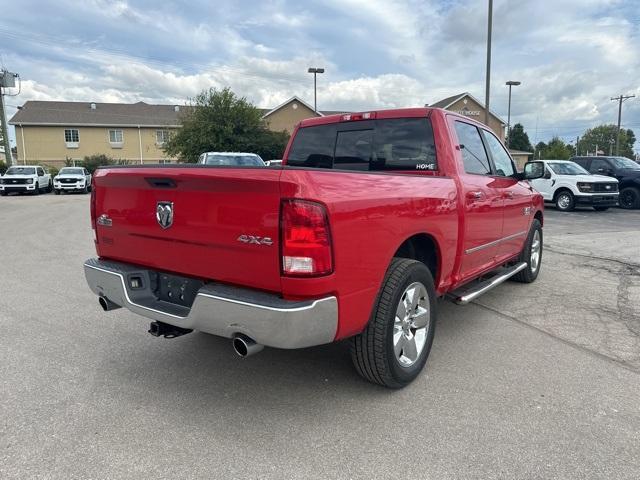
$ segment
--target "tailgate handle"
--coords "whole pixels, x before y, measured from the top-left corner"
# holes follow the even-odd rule
[[[152,187],[159,188],[176,188],[176,184],[174,180],[170,178],[146,178],[146,180]]]

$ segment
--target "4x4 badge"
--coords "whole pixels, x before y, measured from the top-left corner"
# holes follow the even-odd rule
[[[156,218],[159,225],[164,229],[170,228],[173,222],[174,211],[173,206],[173,202],[162,201],[158,201],[156,209]]]

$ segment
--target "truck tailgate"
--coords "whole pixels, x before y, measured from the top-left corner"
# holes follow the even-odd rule
[[[176,167],[120,167],[97,170],[95,176],[95,216],[107,215],[106,221],[98,221],[96,228],[98,254],[102,257],[141,265],[156,269],[276,292],[280,291],[279,234],[279,218],[280,198],[279,185],[280,169],[180,166]],[[173,222],[168,222],[168,205],[171,209]],[[156,213],[159,207],[163,218],[159,220]]]

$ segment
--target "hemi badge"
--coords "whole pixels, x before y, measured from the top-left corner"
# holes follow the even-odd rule
[[[111,227],[112,225],[112,219],[105,214],[101,214],[97,219],[97,224],[102,226]]]
[[[529,206],[523,208],[523,215],[525,216],[529,216],[531,214],[532,208],[533,207]]]

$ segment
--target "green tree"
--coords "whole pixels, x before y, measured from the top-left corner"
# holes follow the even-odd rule
[[[587,130],[580,139],[580,152],[586,154],[586,152],[592,153],[596,151],[596,147],[607,155],[611,152],[615,156],[615,146],[617,134],[617,126],[612,124],[598,126]],[[634,132],[630,129],[625,130],[621,128],[620,133],[620,156],[624,156],[629,158],[633,158],[633,148],[636,140]]]
[[[201,92],[192,102],[191,108],[185,110],[181,117],[182,126],[165,144],[163,149],[169,156],[177,156],[180,160],[195,163],[201,153],[208,151],[240,151],[256,153],[266,160],[281,158],[288,140],[287,132],[271,132],[263,120],[261,111],[245,99],[237,96],[228,88],[221,90],[211,89]]]
[[[528,135],[524,130],[523,125],[517,122],[511,129],[508,141],[509,147],[512,149],[530,152],[534,150],[530,142]]]
[[[99,166],[113,165],[117,162],[113,158],[105,154],[96,154],[89,156],[85,156],[82,162],[77,162],[75,166],[82,166],[86,168],[92,175]],[[68,165],[66,162],[67,166],[72,166]]]
[[[574,151],[572,145],[566,144],[563,140],[556,136],[547,144],[545,149],[542,152],[541,159],[553,159],[564,160],[568,159],[573,155]]]
[[[547,146],[545,142],[539,141],[536,145],[534,149],[534,159],[541,159],[542,157],[542,153],[546,150]]]
[[[8,168],[8,167],[4,160],[0,160],[0,175],[4,175],[4,174]]]

